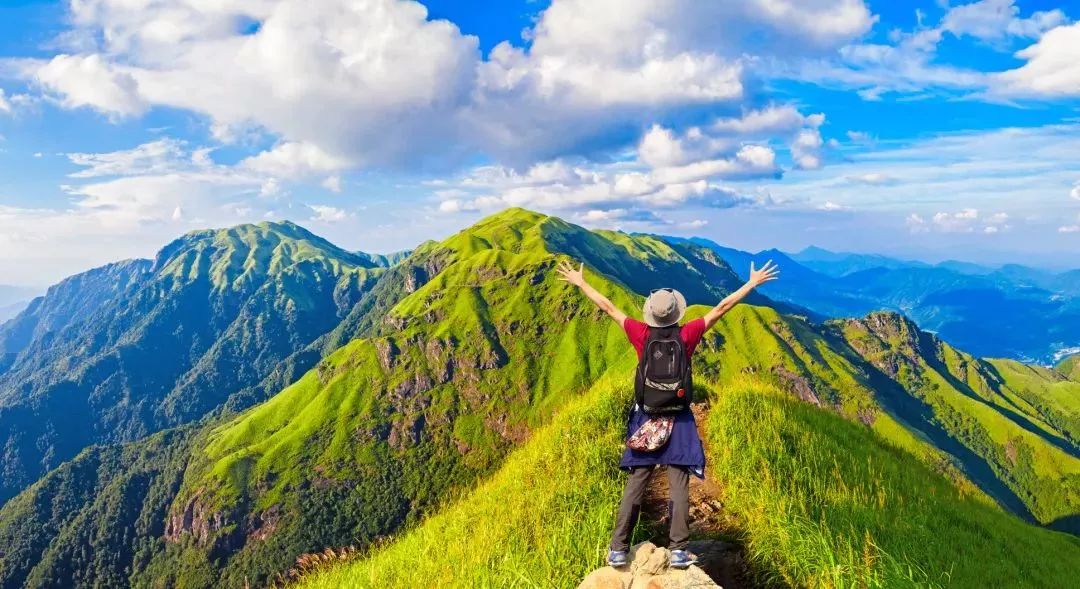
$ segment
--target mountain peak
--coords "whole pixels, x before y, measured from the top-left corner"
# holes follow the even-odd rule
[[[802,256],[829,256],[829,257],[837,255],[836,253],[818,246],[810,245],[796,253]]]
[[[490,215],[481,220],[480,223],[499,222],[504,222],[517,223],[522,222],[536,224],[550,217],[541,213],[520,207],[509,207],[500,211]]]
[[[1057,364],[1056,369],[1062,374],[1071,379],[1080,381],[1080,351],[1063,359]]]
[[[325,259],[332,263],[371,269],[377,265],[368,256],[345,250],[292,221],[265,221],[257,223],[247,223],[225,228],[196,230],[187,233],[164,246],[155,256],[153,272],[172,272],[182,276],[193,270],[205,270],[198,261],[206,253],[209,257],[210,264],[219,269],[223,265],[236,266],[235,271],[225,272],[228,276],[243,274],[255,269],[273,272],[304,260]]]
[[[554,217],[516,207],[511,207],[483,218],[444,241],[442,245],[462,253],[467,253],[490,249],[499,249],[519,252],[532,251],[541,252],[546,251],[545,237],[547,232],[543,227],[558,223],[568,228],[575,227]],[[583,232],[587,231],[582,228],[578,228]]]

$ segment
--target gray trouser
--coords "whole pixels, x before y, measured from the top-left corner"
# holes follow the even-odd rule
[[[653,466],[638,466],[631,469],[618,513],[610,547],[613,550],[628,551],[630,538],[639,516],[644,492]],[[668,503],[669,517],[671,523],[669,534],[669,550],[685,549],[689,538],[689,473],[684,466],[667,465],[670,494],[670,499]]]

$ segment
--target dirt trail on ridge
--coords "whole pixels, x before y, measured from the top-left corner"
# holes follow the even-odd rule
[[[691,539],[689,550],[698,556],[699,566],[718,584],[725,589],[757,589],[765,586],[755,582],[745,558],[743,546],[738,540],[741,536],[736,519],[725,511],[721,498],[721,486],[707,474],[704,480],[691,475],[690,492],[690,521]],[[668,510],[668,487],[666,467],[659,467],[654,470],[647,488],[641,514],[641,520],[657,524],[657,533],[649,540],[659,546],[666,546],[669,519]],[[693,408],[700,435],[705,440],[703,425],[707,422],[708,408],[705,404],[695,404]]]

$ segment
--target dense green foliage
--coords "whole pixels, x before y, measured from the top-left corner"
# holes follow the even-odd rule
[[[0,329],[0,467],[0,503],[90,444],[130,441],[170,426],[191,422],[218,408],[231,394],[259,382],[292,352],[335,327],[381,274],[362,257],[343,250],[291,223],[266,223],[190,233],[162,248],[155,261],[137,260],[113,264],[66,279]]]
[[[552,217],[511,208],[438,243],[427,242],[385,270],[339,264],[341,274],[373,277],[345,306],[334,305],[334,325],[322,326],[273,355],[275,363],[248,380],[192,398],[160,395],[160,413],[193,404],[219,407],[200,423],[122,446],[88,449],[0,509],[0,585],[13,586],[87,585],[74,571],[92,571],[109,585],[209,587],[264,583],[289,567],[298,555],[332,546],[368,546],[408,529],[405,549],[391,543],[385,560],[371,560],[371,574],[405,583],[435,569],[405,570],[407,549],[446,541],[444,533],[422,523],[429,517],[459,531],[491,511],[490,547],[524,563],[515,569],[475,543],[445,550],[457,560],[435,561],[432,566],[454,567],[460,586],[543,580],[545,574],[577,575],[597,563],[619,483],[613,464],[621,431],[633,356],[620,328],[553,275],[554,263],[564,254],[585,262],[590,281],[621,307],[635,313],[647,292],[661,281],[684,292],[691,303],[713,304],[741,281],[712,249],[647,236],[586,230]],[[1071,445],[1072,385],[1060,372],[980,360],[961,354],[893,313],[818,326],[759,296],[732,311],[706,336],[694,361],[700,381],[786,392],[860,442],[887,448],[898,472],[926,478],[963,506],[977,505],[1022,533],[1040,533],[999,510],[984,491],[1011,509],[1049,523],[1074,514],[1076,449]],[[200,276],[217,291],[253,281],[251,256],[232,255],[233,263],[203,264],[183,247],[167,248],[159,258],[176,261],[133,272],[131,291],[140,291],[144,273],[161,278],[170,294],[192,289],[182,276]],[[269,289],[295,306],[309,293],[302,284],[277,279]],[[57,305],[50,319],[58,329],[86,311]],[[802,579],[781,561],[759,558],[764,571]],[[548,483],[530,485],[519,501],[505,496],[521,477]],[[910,501],[936,516],[933,497]],[[254,363],[258,356],[240,346],[231,351]],[[536,534],[522,535],[514,523],[536,525]],[[257,328],[238,341],[259,344]],[[850,557],[840,545],[829,545],[838,559]],[[823,531],[842,541],[845,527]],[[569,463],[581,455],[595,469]],[[840,461],[840,452],[810,458]],[[541,516],[523,507],[550,506]],[[290,252],[331,251],[324,245]],[[927,488],[908,485],[902,492],[915,494]],[[851,541],[863,548],[861,529]]]
[[[194,429],[189,426],[156,434],[137,443],[108,447],[96,446],[83,451],[77,459],[64,464],[4,506],[0,520],[0,587],[13,589],[24,585],[35,587],[75,587],[79,586],[122,587],[128,585],[127,573],[142,564],[149,555],[161,549],[165,515],[183,474],[183,468],[193,444]]]

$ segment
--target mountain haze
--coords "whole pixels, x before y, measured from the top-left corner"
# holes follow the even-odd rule
[[[1071,279],[1076,272],[1057,273],[1012,264],[997,268],[952,261],[933,265],[873,255],[835,253],[813,247],[793,255],[770,249],[752,254],[701,238],[688,239],[664,237],[671,242],[700,244],[716,252],[745,278],[751,261],[760,265],[771,259],[783,267],[784,279],[768,289],[774,299],[806,308],[823,317],[858,317],[879,309],[902,313],[916,321],[921,328],[935,332],[951,344],[979,356],[1004,357],[1049,364],[1062,349],[1080,345],[1080,282]]]

